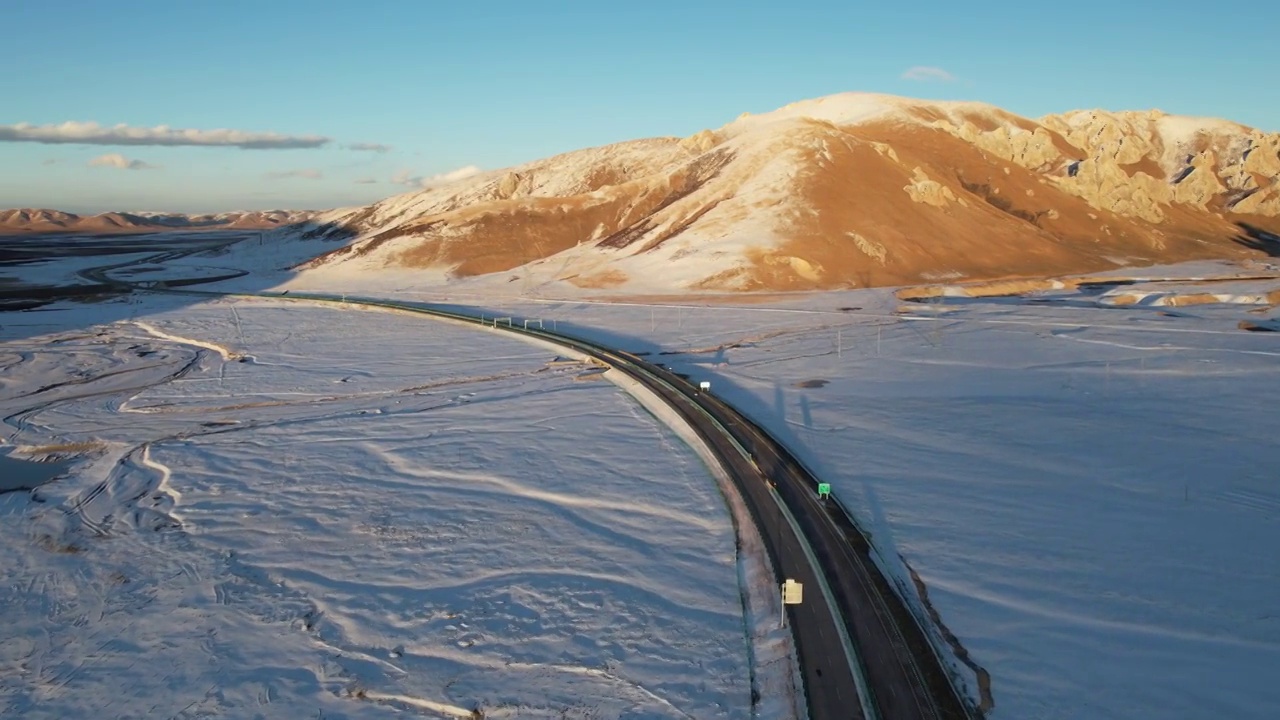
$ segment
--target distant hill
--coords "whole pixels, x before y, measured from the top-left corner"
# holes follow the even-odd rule
[[[544,282],[562,281],[585,287],[750,290],[816,289],[1066,273],[1194,259],[1243,257],[1276,252],[1280,221],[1280,137],[1226,121],[1143,112],[1080,111],[1031,120],[985,104],[921,101],[881,95],[843,94],[794,104],[683,138],[644,139],[574,152],[317,217],[356,235],[354,241],[304,266],[303,272],[360,274],[423,269],[457,278],[496,273]]]
[[[311,211],[291,211],[281,210],[234,212],[200,215],[189,215],[169,213],[141,213],[111,212],[95,215],[81,215],[49,209],[14,209],[0,211],[0,233],[19,234],[59,233],[98,234],[149,232],[177,229],[231,228],[240,229],[272,229],[306,221],[317,213]]]

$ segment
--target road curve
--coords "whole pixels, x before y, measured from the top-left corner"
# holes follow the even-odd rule
[[[556,332],[490,321],[433,305],[362,298],[296,293],[282,299],[356,304],[425,314],[535,337],[581,352],[634,378],[669,404],[704,440],[728,472],[752,514],[779,582],[788,577],[806,585],[803,604],[786,606],[789,626],[795,642],[809,715],[812,720],[968,720],[981,714],[961,697],[917,621],[871,558],[870,544],[840,505],[832,500],[818,500],[815,478],[783,445],[732,407],[663,367],[636,356]],[[233,293],[169,290],[186,294],[237,295]],[[277,298],[283,296],[265,293],[251,296]]]
[[[702,393],[688,381],[643,359],[584,340],[541,329],[498,324],[499,329],[536,336],[581,351],[633,377],[658,394],[693,427],[726,467],[751,511],[779,578],[793,578],[808,588],[803,605],[788,606],[790,626],[796,642],[810,716],[815,720],[856,718],[958,720],[977,716],[977,712],[962,700],[917,621],[872,560],[868,541],[838,504],[817,499],[815,478],[781,443],[714,395]],[[424,305],[363,299],[359,302],[439,315],[453,319],[483,323],[480,318]],[[318,299],[322,296],[302,296],[298,299]]]

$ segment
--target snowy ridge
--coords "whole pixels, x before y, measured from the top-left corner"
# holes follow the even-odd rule
[[[350,243],[302,267],[330,288],[359,276],[426,272],[424,285],[487,282],[636,293],[741,290],[806,290],[910,284],[933,277],[974,279],[1100,271],[1126,264],[1256,256],[1260,249],[1240,237],[1280,232],[1280,137],[1224,121],[1134,113],[1083,111],[1031,121],[983,103],[923,101],[858,92],[804,101],[682,138],[655,138],[580,150],[381,201],[365,208],[330,212],[319,219],[355,235]]]
[[[142,212],[112,212],[85,216],[55,210],[35,209],[0,210],[0,230],[18,233],[96,233],[153,232],[174,229],[269,229],[306,222],[316,215],[316,211],[296,210],[236,211],[213,214],[188,214],[150,211]]]
[[[883,94],[848,92],[789,104],[773,111],[755,115],[747,113],[719,130],[730,137],[752,132],[764,131],[771,125],[796,120],[828,122],[838,126],[854,126],[886,121],[917,124],[923,116],[942,116],[958,123],[970,118],[980,117],[999,122],[1011,115],[991,104],[978,102],[921,100]]]

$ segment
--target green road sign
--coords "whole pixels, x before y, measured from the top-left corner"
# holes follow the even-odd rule
[[[819,497],[825,497],[829,496],[831,491],[831,487],[829,483],[818,483],[818,493]]]

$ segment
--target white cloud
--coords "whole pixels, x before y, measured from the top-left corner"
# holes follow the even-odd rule
[[[269,132],[253,132],[225,129],[204,130],[192,129],[177,129],[162,125],[151,128],[118,125],[106,127],[94,122],[70,121],[55,125],[34,125],[27,123],[0,126],[0,142],[31,142],[47,144],[74,144],[140,146],[221,146],[245,149],[283,149],[320,147],[329,143],[330,138],[319,136],[292,136]]]
[[[478,166],[469,165],[451,171],[430,176],[414,176],[407,170],[401,170],[394,175],[390,181],[396,184],[427,189],[438,187],[479,174],[483,171]]]
[[[91,166],[109,167],[128,170],[136,170],[155,169],[157,166],[135,159],[130,159],[118,153],[109,153],[92,159],[87,163]]]
[[[295,170],[266,173],[267,179],[283,179],[298,178],[314,180],[318,180],[322,178],[323,174],[320,170],[307,168]]]
[[[348,149],[356,151],[380,153],[385,153],[391,151],[392,147],[388,145],[376,143],[354,143],[347,146]]]
[[[905,80],[924,82],[953,82],[957,80],[955,76],[949,72],[941,68],[928,66],[916,66],[908,69],[902,73],[901,78]]]
[[[366,177],[364,178],[359,178],[354,181],[355,184],[376,184],[379,182],[376,178]]]

